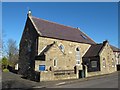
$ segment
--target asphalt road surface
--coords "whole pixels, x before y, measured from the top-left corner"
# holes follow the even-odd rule
[[[89,80],[81,81],[69,84],[54,86],[50,88],[118,88],[118,72],[113,74],[102,76],[103,77],[93,78]]]

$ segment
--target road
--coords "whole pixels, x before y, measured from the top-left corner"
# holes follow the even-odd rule
[[[80,81],[69,84],[62,85],[58,85],[51,87],[48,88],[118,88],[118,73],[113,73],[115,74],[106,75],[101,77],[95,78],[89,79],[91,80]]]

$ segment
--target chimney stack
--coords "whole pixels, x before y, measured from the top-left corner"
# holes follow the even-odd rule
[[[103,45],[104,45],[109,42],[107,41],[109,40],[104,40],[106,41],[103,41]]]

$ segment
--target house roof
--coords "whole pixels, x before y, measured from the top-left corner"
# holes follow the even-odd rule
[[[85,43],[91,44],[95,44],[95,42],[85,34],[78,29],[77,28],[73,28],[68,26],[66,26],[52,22],[38,18],[31,16],[30,17],[31,20],[34,25],[34,26],[37,30],[40,36],[52,38],[58,39],[71,41]]]
[[[40,53],[38,56],[35,56],[35,60],[41,60],[45,61],[45,53],[49,51],[51,47],[55,44],[55,42],[51,44],[46,46]]]
[[[120,49],[114,46],[110,45],[114,53],[115,52],[120,52]]]
[[[94,45],[91,45],[91,46],[88,51],[87,51],[83,57],[93,57],[98,56],[103,47],[103,44],[98,44]]]
[[[52,43],[52,44],[46,46],[39,55],[40,56],[44,55],[44,52],[45,54],[48,50],[49,52],[49,49],[56,43]]]

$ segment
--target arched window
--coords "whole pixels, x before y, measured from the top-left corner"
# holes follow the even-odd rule
[[[104,57],[103,59],[103,66],[105,69],[106,65],[106,61]]]
[[[76,51],[76,65],[80,65],[80,50],[77,46]]]
[[[120,54],[119,53],[117,58],[120,58]]]
[[[80,51],[78,47],[77,46],[76,51]]]
[[[115,61],[112,57],[112,67],[115,67]]]
[[[60,43],[59,47],[62,52],[64,52],[64,46],[61,44]]]
[[[31,41],[29,39],[28,44],[28,52],[31,52]]]

